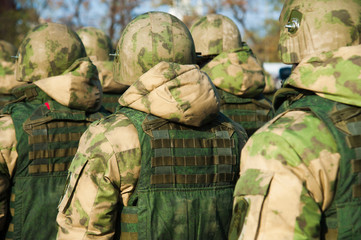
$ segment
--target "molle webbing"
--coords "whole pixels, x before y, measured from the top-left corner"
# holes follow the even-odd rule
[[[351,160],[351,170],[352,174],[357,174],[357,182],[352,185],[352,198],[361,198],[361,108],[348,106],[333,112],[330,116],[335,125],[345,132],[346,132],[345,137],[345,141],[349,149],[353,150],[355,152],[354,156]]]
[[[123,207],[120,218],[121,239],[192,239],[194,235],[200,238],[213,234],[216,239],[227,235],[231,212],[234,186],[239,170],[239,145],[234,129],[225,118],[220,117],[211,124],[199,128],[195,128],[171,122],[127,108],[121,108],[119,112],[126,115],[133,123],[137,130],[142,150],[142,156],[141,171],[135,192],[131,196],[126,207]],[[176,225],[182,231],[176,231],[172,224]],[[193,214],[188,214],[181,212],[188,210]],[[182,220],[182,218],[189,218],[189,220]],[[206,223],[207,227],[201,226]]]
[[[71,122],[73,121],[61,122],[55,121],[36,126],[29,130],[28,142],[30,147],[29,156],[29,160],[31,163],[29,166],[29,174],[35,174],[62,171],[66,171],[70,165],[71,161],[51,163],[49,159],[65,159],[73,158],[77,150],[79,140],[85,130],[89,124],[89,122]]]
[[[150,184],[203,184],[227,182],[233,182],[235,175],[232,170],[236,162],[236,156],[231,152],[234,147],[234,140],[230,138],[230,134],[219,126],[209,129],[209,132],[198,132],[194,134],[195,130],[191,130],[189,127],[169,122],[156,129],[150,130],[149,133],[152,136],[151,141],[151,148],[153,152],[151,159],[152,177],[151,175]],[[210,134],[214,134],[217,138],[209,138]],[[203,167],[205,173],[199,173]],[[183,138],[174,138],[179,136],[183,136]],[[194,169],[193,172],[188,169]],[[211,169],[209,166],[213,166]]]
[[[12,218],[6,235],[6,239],[55,239],[56,235],[56,226],[55,221],[57,212],[56,207],[58,203],[65,184],[67,174],[67,170],[77,150],[79,139],[90,123],[103,116],[103,113],[88,114],[85,111],[70,109],[52,100],[41,90],[33,85],[18,94],[18,102],[8,104],[2,112],[11,114],[15,128],[16,136],[18,143],[16,149],[19,155],[13,180],[12,192],[10,202],[10,210]],[[34,224],[39,224],[40,228],[36,228]],[[27,93],[26,98],[21,93]]]
[[[221,104],[220,111],[234,121],[240,124],[246,130],[248,135],[250,136],[258,129],[262,126],[268,121],[272,118],[272,107],[270,102],[264,98],[258,97],[257,99],[253,98],[243,98],[233,95],[222,90],[218,88],[218,92],[221,97]]]

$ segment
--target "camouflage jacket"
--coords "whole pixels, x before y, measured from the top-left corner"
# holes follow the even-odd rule
[[[95,67],[86,57],[73,64],[63,75],[55,76],[39,80],[33,83],[56,101],[69,108],[90,111],[94,111],[98,110],[101,104],[101,99],[102,95],[101,86],[97,76],[97,72]],[[16,150],[17,143],[14,124],[10,115],[2,114],[0,117],[0,153],[0,224],[0,231],[3,230],[4,224],[8,210],[7,195],[11,180],[14,174],[16,163],[18,160],[18,154]]]
[[[6,104],[6,103],[12,99],[11,92],[12,89],[20,85],[24,84],[24,83],[16,81],[14,73],[15,67],[14,63],[3,60],[0,60],[0,107],[1,107]]]
[[[135,190],[140,173],[141,149],[136,128],[124,114],[114,114],[106,118],[92,124],[82,137],[77,154],[70,168],[71,173],[68,187],[59,207],[57,221],[59,226],[58,239],[112,239],[115,232],[116,217],[122,205],[127,207],[129,198]],[[126,91],[118,101],[121,105],[179,123],[191,126],[198,127],[212,120],[219,111],[219,99],[215,93],[215,89],[207,75],[200,71],[197,65],[182,65],[171,63],[161,62],[144,74],[132,85]]]
[[[233,226],[230,232],[230,239],[319,239],[322,214],[330,207],[334,198],[337,177],[341,157],[337,143],[326,124],[311,112],[300,109],[286,111],[278,115],[252,136],[242,151],[240,178],[236,186],[235,195],[233,221]],[[353,47],[345,47],[333,52],[328,52],[303,60],[294,70],[284,86],[311,91],[323,98],[352,106],[361,107],[360,81],[361,59],[361,45]]]

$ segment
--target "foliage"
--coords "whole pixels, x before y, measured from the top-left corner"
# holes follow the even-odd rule
[[[135,16],[134,9],[145,3],[146,0],[69,0],[2,0],[2,6],[0,10],[0,22],[8,24],[0,24],[0,37],[18,46],[24,35],[30,28],[41,22],[53,21],[63,23],[74,28],[74,30],[83,26],[91,26],[84,16],[93,9],[98,8],[103,9],[98,18],[93,17],[97,21],[94,25],[102,29],[110,36],[114,43],[116,43],[122,30],[131,20]],[[278,21],[273,18],[265,19],[263,26],[259,29],[251,29],[246,17],[247,11],[257,12],[260,8],[259,4],[260,0],[256,1],[246,0],[202,0],[204,11],[199,11],[199,0],[150,0],[153,8],[155,8],[166,5],[175,8],[177,4],[190,4],[181,18],[189,28],[192,24],[192,22],[202,14],[213,13],[221,13],[228,12],[241,28],[242,35],[242,39],[248,43],[261,61],[279,61],[277,54],[278,37],[279,33]],[[261,0],[268,5],[273,12],[280,12],[284,0]],[[44,12],[52,13],[44,19],[38,16],[44,16]],[[51,14],[60,11],[61,15]]]
[[[2,5],[0,9],[0,22],[3,24],[0,24],[0,32],[1,40],[7,41],[11,43],[17,47],[19,46],[26,33],[33,27],[38,24],[38,20],[39,16],[38,15],[34,8],[28,7],[16,7],[16,4],[14,0],[3,0]]]

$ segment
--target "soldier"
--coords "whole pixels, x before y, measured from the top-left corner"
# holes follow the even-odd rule
[[[11,58],[16,55],[16,48],[12,44],[7,42],[3,40],[0,40],[0,86],[1,84],[0,91],[0,108],[4,106],[5,104],[14,99],[14,98],[11,94],[11,90],[15,87],[23,84],[25,83],[18,82],[15,80],[14,69],[15,71],[14,59],[16,58]]]
[[[124,30],[117,46],[117,56],[114,63],[114,73],[115,81],[130,86],[119,99],[122,108],[116,113],[90,126],[81,139],[78,151],[70,168],[70,179],[68,187],[59,207],[57,221],[59,225],[58,239],[159,239],[223,239],[227,237],[232,208],[232,195],[239,165],[239,153],[245,141],[245,131],[232,124],[229,119],[219,112],[219,102],[213,85],[207,75],[199,70],[195,62],[194,44],[190,33],[186,26],[177,18],[164,12],[148,12],[133,19]]]
[[[39,239],[50,240],[56,237],[56,222],[57,206],[65,185],[68,167],[77,149],[80,137],[90,123],[104,115],[97,112],[101,105],[101,86],[96,68],[87,57],[83,44],[75,32],[64,25],[52,23],[46,23],[36,27],[29,32],[22,42],[18,50],[15,74],[16,80],[26,84],[13,90],[13,94],[17,99],[3,108],[0,120],[0,222],[2,233],[6,232],[6,239]],[[11,212],[10,223],[5,223],[9,218]]]
[[[114,52],[111,40],[104,32],[99,29],[92,27],[83,27],[77,31],[77,33],[81,39],[83,43],[86,50],[87,54],[97,68],[99,73],[99,78],[102,84],[103,94],[102,104],[106,110],[112,113],[115,112],[116,107],[119,106],[118,100],[121,94],[126,90],[127,86],[116,82],[113,79],[113,73],[112,69],[113,65],[113,57],[109,56]]]
[[[361,2],[350,0],[290,0],[285,2],[280,18],[281,30],[279,44],[280,56],[283,62],[296,66],[281,91],[276,93],[274,104],[279,114],[251,137],[242,152],[241,165],[241,174],[235,190],[234,210],[230,238],[251,239],[361,239],[361,187],[360,182],[361,164],[361,51],[360,38]]]
[[[246,130],[249,136],[273,117],[273,112],[271,104],[269,100],[265,99],[262,93],[265,87],[265,72],[260,63],[246,43],[241,41],[241,35],[235,23],[227,17],[219,14],[210,14],[199,19],[191,26],[190,30],[194,39],[196,51],[202,54],[199,61],[201,69],[208,74],[216,87],[221,99],[221,112],[229,117],[236,122],[241,124]]]

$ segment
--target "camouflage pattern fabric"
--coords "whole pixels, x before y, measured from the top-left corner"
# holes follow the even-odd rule
[[[102,85],[103,92],[102,105],[105,109],[111,113],[115,112],[116,107],[120,106],[119,105],[118,100],[120,96],[129,86],[114,81],[113,76],[113,62],[111,61],[99,61],[96,56],[92,56],[90,57],[93,63],[97,68],[99,73],[99,79]]]
[[[98,60],[99,61],[110,61],[113,59],[112,58],[109,54],[114,52],[112,44],[110,37],[105,34],[102,30],[92,27],[83,27],[76,31],[76,32],[82,41],[83,44],[86,50],[87,55],[90,56],[96,56]]]
[[[275,92],[278,90],[276,84],[276,83],[273,78],[269,73],[265,71],[264,73],[265,77],[265,87],[263,91],[263,95],[272,102]]]
[[[86,56],[85,49],[77,34],[65,25],[54,23],[45,23],[33,28],[25,37],[18,49],[18,56],[15,75],[17,81],[32,82],[53,76],[57,76],[61,74],[73,64],[78,59]],[[43,48],[39,48],[36,46],[46,46]]]
[[[17,82],[15,79],[14,70],[15,70],[15,66],[13,62],[6,61],[4,60],[0,60],[0,107],[4,106],[9,101],[13,100],[13,96],[11,94],[12,89],[23,84],[25,84],[21,82]]]
[[[260,127],[273,117],[273,110],[270,101],[264,98],[262,94],[265,87],[265,71],[260,64],[246,43],[242,43],[243,47],[226,52],[222,52],[203,66],[202,69],[211,79],[214,84],[218,89],[221,99],[221,112],[236,122],[242,125],[250,136]]]
[[[200,18],[194,22],[190,29],[193,39],[194,39],[196,51],[200,53],[202,56],[209,55],[217,55],[223,52],[229,51],[233,49],[241,47],[242,45],[241,35],[237,26],[231,19],[223,15],[219,14],[210,14]]]
[[[65,194],[59,206],[59,213],[57,219],[59,226],[58,239],[111,239],[114,234],[117,214],[122,205],[127,207],[129,198],[134,191],[139,177],[141,156],[140,145],[136,128],[126,116],[121,114],[114,114],[91,125],[82,137],[79,148],[70,168],[70,180]],[[206,75],[200,71],[196,65],[181,65],[173,63],[161,62],[148,71],[129,87],[119,100],[120,104],[142,112],[149,113],[173,122],[185,124],[189,126],[201,126],[212,120],[219,113],[219,100],[214,90],[214,86]]]
[[[349,0],[342,1],[336,0],[324,0],[320,1],[308,0],[287,0],[281,13],[280,18],[281,33],[279,43],[279,54],[282,62],[290,64],[294,63],[298,63],[306,57],[311,56],[326,51],[335,50],[341,47],[346,46],[356,45],[360,44],[360,27],[361,21],[360,17],[361,5],[361,1]]]
[[[139,77],[161,61],[172,62],[183,64],[194,64],[196,56],[194,48],[194,44],[190,33],[185,24],[173,15],[162,12],[148,12],[137,17],[131,21],[123,31],[119,42],[118,43],[116,53],[117,55],[114,61],[114,81],[128,86],[135,82]]]
[[[247,47],[234,49],[228,52],[223,52],[214,58],[202,68],[202,71],[206,72],[211,79],[215,86],[225,91],[237,96],[248,97],[253,97],[262,93],[265,86],[265,78],[262,66]]]
[[[71,108],[94,112],[100,109],[102,96],[102,88],[98,76],[98,72],[96,67],[87,57],[78,59],[67,69],[60,75],[47,78],[34,82],[34,84],[44,91],[55,100],[63,105]],[[60,92],[59,89],[65,90]]]
[[[230,232],[230,239],[320,239],[320,225],[323,212],[330,207],[334,198],[341,154],[338,144],[326,124],[312,113],[298,110],[281,113],[260,129],[251,137],[242,152],[240,178],[235,191],[233,222],[234,226]],[[295,68],[285,85],[313,91],[323,98],[359,107],[361,106],[360,87],[359,73],[361,69],[359,62],[361,58],[359,53],[360,46],[352,46],[329,52],[304,60]],[[361,132],[356,125],[354,131]],[[298,98],[293,99],[295,105]]]
[[[324,98],[339,102],[356,106],[361,106],[361,88],[359,79],[359,74],[361,67],[361,59],[359,53],[361,50],[361,45],[356,45],[358,46],[343,47],[337,50],[325,52],[316,56],[307,58],[302,61],[297,68],[294,69],[289,79],[285,82],[284,87],[291,86],[312,91]]]
[[[34,83],[40,88],[49,96],[55,100],[59,99],[60,103],[67,107],[71,107],[75,109],[93,111],[97,111],[101,105],[101,87],[95,66],[92,64],[88,58],[84,58],[77,61],[61,75],[39,80]],[[0,117],[0,153],[0,181],[1,185],[0,190],[0,195],[5,197],[9,187],[7,184],[14,174],[16,162],[18,161],[18,152],[15,150],[18,143],[16,139],[14,124],[10,115],[2,114]],[[0,226],[3,226],[7,213],[8,213],[7,204],[8,199],[0,198]],[[1,231],[5,229],[0,229]]]

